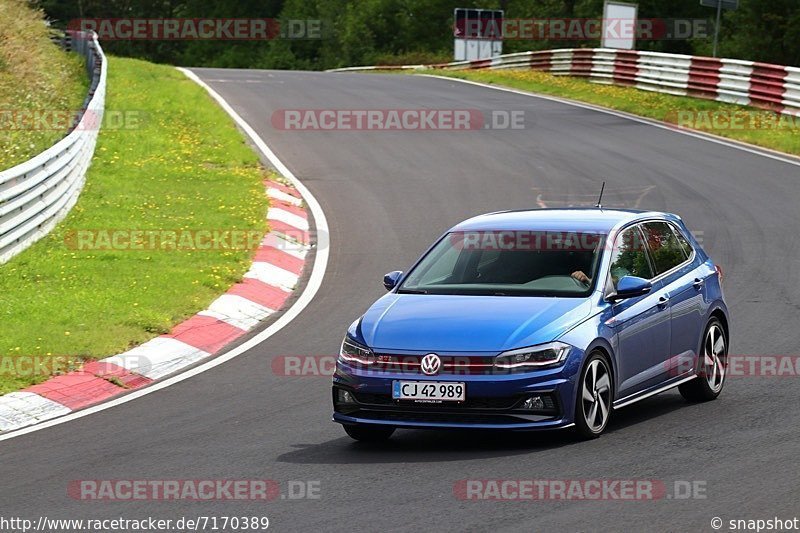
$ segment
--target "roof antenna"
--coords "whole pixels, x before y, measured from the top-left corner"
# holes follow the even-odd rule
[[[596,208],[602,209],[602,207],[601,203],[605,185],[605,181],[603,181],[602,184],[600,193],[596,206]]]

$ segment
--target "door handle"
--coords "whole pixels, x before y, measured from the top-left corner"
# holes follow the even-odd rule
[[[695,278],[693,284],[694,288],[698,290],[702,288],[705,282],[705,280],[701,278]]]
[[[661,309],[665,309],[668,304],[670,299],[668,295],[662,295],[658,300],[657,306]]]

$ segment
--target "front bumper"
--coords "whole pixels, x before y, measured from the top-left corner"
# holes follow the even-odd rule
[[[451,428],[518,430],[522,431],[554,429],[572,426],[574,409],[574,389],[575,377],[570,365],[559,368],[532,372],[496,375],[475,375],[443,374],[431,377],[418,374],[381,372],[354,367],[339,362],[333,377],[333,421],[342,424],[370,424],[422,429]],[[394,380],[449,382],[465,382],[467,399],[462,403],[445,402],[436,404],[394,400],[391,395]],[[532,396],[540,396],[545,400],[543,409],[535,410],[522,408],[523,401]],[[350,392],[350,402],[341,402],[339,390]]]

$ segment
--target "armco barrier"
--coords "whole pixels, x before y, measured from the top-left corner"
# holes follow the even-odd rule
[[[91,161],[103,113],[106,88],[107,63],[95,33],[68,32],[67,39],[71,47],[85,58],[90,80],[89,90],[83,106],[83,112],[73,129],[60,141],[50,148],[27,161],[0,173],[0,264],[7,261],[45,235],[66,215],[75,203],[83,186],[86,171]]]
[[[724,59],[686,55],[598,48],[592,49],[586,48],[523,52],[503,55],[492,59],[456,62],[426,66],[422,65],[353,67],[333,71],[435,68],[453,70],[480,69],[528,69],[548,71],[556,75],[585,77],[596,83],[633,86],[640,89],[752,106],[782,113],[800,116],[800,68],[732,59]]]

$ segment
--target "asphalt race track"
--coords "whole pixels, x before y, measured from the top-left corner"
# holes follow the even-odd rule
[[[718,402],[689,406],[673,391],[618,411],[606,435],[594,442],[576,442],[566,433],[513,434],[399,431],[386,446],[370,446],[352,442],[331,419],[329,378],[275,376],[270,363],[278,355],[334,355],[347,326],[383,293],[382,274],[406,267],[444,230],[472,214],[515,208],[593,203],[602,179],[608,181],[604,203],[678,212],[725,271],[724,286],[733,317],[731,354],[798,354],[800,244],[795,228],[800,227],[800,166],[608,114],[555,102],[435,78],[380,75],[200,69],[194,71],[225,97],[321,202],[331,229],[332,250],[323,286],[311,304],[288,326],[256,348],[205,373],[121,406],[0,443],[0,505],[4,516],[75,518],[215,516],[269,516],[272,529],[283,531],[345,530],[711,531],[710,519],[794,517],[800,515],[797,497],[800,478],[800,378],[731,378]],[[525,111],[525,129],[496,131],[280,132],[269,123],[273,110],[286,109],[468,109]],[[69,481],[87,479],[217,479],[221,478],[319,481],[321,498],[267,502],[77,501],[66,495]],[[596,479],[699,481],[706,487],[706,499],[642,501],[461,501],[454,495],[454,482],[466,479]]]

